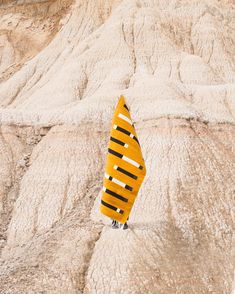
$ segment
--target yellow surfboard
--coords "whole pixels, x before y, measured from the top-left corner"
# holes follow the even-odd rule
[[[103,182],[103,187],[100,210],[103,214],[124,224],[127,220],[129,216],[135,200],[146,173],[146,169],[139,142],[137,136],[130,114],[129,110],[125,102],[125,98],[121,96],[118,103],[113,117],[109,143],[108,146],[108,153],[106,162],[105,175]]]

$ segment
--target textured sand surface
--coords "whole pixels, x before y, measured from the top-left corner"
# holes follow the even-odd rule
[[[232,253],[233,213],[235,186],[235,1],[197,0],[73,0],[32,0],[10,1],[2,0],[0,4],[0,261],[0,293],[179,293],[232,293],[234,261]],[[99,207],[107,145],[111,120],[115,105],[120,94],[125,95],[136,129],[146,163],[147,174],[129,220],[130,229],[125,231],[111,230],[109,220],[99,214]]]

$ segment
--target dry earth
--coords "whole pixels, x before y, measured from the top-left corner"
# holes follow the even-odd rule
[[[232,293],[234,261],[232,246],[235,160],[235,4],[233,0],[73,0],[1,0],[0,5],[0,277],[0,293],[142,293],[217,294]],[[146,162],[147,174],[129,221],[130,229],[125,231],[112,230],[107,219],[99,214],[99,193],[101,189],[110,123],[119,94],[125,95],[133,117]]]

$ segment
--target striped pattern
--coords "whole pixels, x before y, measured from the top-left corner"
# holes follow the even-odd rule
[[[126,156],[119,153],[114,150],[113,150],[109,148],[108,147],[108,151],[109,153],[114,155],[115,156],[120,158],[136,167],[140,169],[144,168],[143,167],[132,159],[127,157]]]
[[[120,145],[126,147],[124,148],[128,148],[129,145],[115,138],[111,137],[110,136],[110,140]]]
[[[113,127],[114,129],[127,135],[128,136],[133,139],[139,144],[137,137],[133,134],[127,130],[119,126],[115,125]]]
[[[124,224],[128,218],[141,185],[146,173],[145,164],[142,155],[140,146],[134,126],[130,116],[129,110],[126,104],[123,96],[121,96],[117,105],[112,122],[112,126],[108,148],[108,152],[103,185],[101,204],[100,209],[103,214]]]
[[[121,172],[122,173],[127,175],[132,178],[136,180],[137,178],[137,176],[131,173],[126,170],[121,168],[121,167],[116,166],[118,165],[114,165],[114,169],[115,169]]]

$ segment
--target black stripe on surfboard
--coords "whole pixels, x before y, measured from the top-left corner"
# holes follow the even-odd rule
[[[131,133],[125,129],[121,127],[117,126],[116,125],[116,130],[117,130],[129,136],[131,135]]]
[[[137,178],[137,176],[127,171],[120,167],[119,167],[115,168],[115,169],[128,176],[136,180]]]
[[[139,144],[139,141],[138,140],[134,135],[133,139]]]
[[[109,208],[121,214],[125,213],[124,212],[123,210],[119,209],[112,205],[102,200],[101,199],[101,204],[107,207],[108,208]]]
[[[125,146],[125,143],[113,137],[110,137],[110,140],[122,146]]]
[[[123,133],[127,135],[132,138],[139,144],[139,142],[136,136],[135,137],[132,133],[121,127],[116,125],[114,125],[114,129]]]
[[[124,106],[129,112],[129,110],[126,104],[124,104]]]
[[[127,190],[132,191],[133,189],[133,188],[126,184],[125,186],[125,190],[126,188]]]
[[[122,158],[123,156],[123,155],[109,148],[108,147],[108,152],[113,155],[118,156],[116,157]]]
[[[122,201],[127,202],[128,202],[128,199],[110,190],[104,187],[104,192]]]

